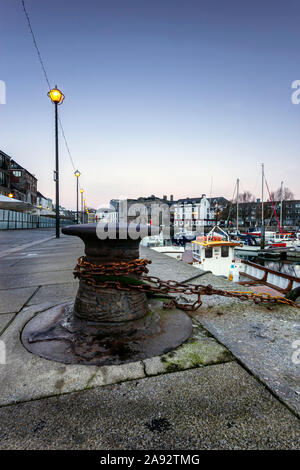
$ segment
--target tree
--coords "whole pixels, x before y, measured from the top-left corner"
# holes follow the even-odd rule
[[[254,195],[249,191],[244,191],[243,193],[239,194],[239,202],[245,203],[250,202],[254,202],[256,199]]]
[[[289,188],[285,187],[284,186],[282,193],[282,199],[285,200],[294,200],[294,194]],[[281,188],[279,188],[275,191],[271,191],[271,193],[270,194],[273,201],[280,201],[281,197]]]

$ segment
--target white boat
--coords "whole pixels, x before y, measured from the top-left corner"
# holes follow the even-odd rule
[[[296,236],[297,237],[295,241],[293,242],[293,246],[295,250],[295,251],[300,252],[300,233],[297,233]]]
[[[230,241],[229,237],[220,227],[216,226],[211,230],[207,236],[199,237],[195,240],[191,242],[193,266],[203,270],[211,271],[213,274],[228,277],[230,269],[235,260],[234,248],[241,245],[239,242]],[[224,233],[222,236],[216,234],[217,229]]]
[[[150,247],[158,247],[163,246],[164,241],[163,237],[163,233],[162,232],[158,235],[156,235],[145,237],[141,240],[141,246]]]
[[[269,240],[270,244],[270,248],[274,248],[279,247],[277,248],[284,247],[282,248],[287,247],[285,248],[292,247],[294,244],[295,240],[293,237],[293,233],[289,232],[290,233],[278,233],[276,232]]]
[[[183,252],[184,254],[185,248],[182,246],[176,246],[170,245],[172,246],[153,246],[150,248],[159,253],[162,253],[173,258],[178,259],[176,260],[181,260],[182,258]]]
[[[261,249],[260,246],[254,245],[247,245],[246,243],[244,244],[241,243],[242,246],[239,246],[235,247],[234,251],[235,255],[241,255],[251,256],[255,256],[259,253]]]

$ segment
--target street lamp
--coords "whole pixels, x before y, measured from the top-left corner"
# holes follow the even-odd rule
[[[14,196],[14,194],[10,192],[8,195],[9,198],[13,198]]]
[[[82,207],[83,213],[83,223],[85,223],[86,215],[85,217],[86,203],[85,204],[86,199],[84,197],[83,199],[83,209]]]
[[[80,189],[81,197],[81,223],[83,223],[83,196],[84,190],[82,189]]]
[[[76,221],[77,219],[77,224],[79,224],[79,220],[78,207],[78,196],[79,182],[79,178],[81,174],[77,169],[74,173],[76,177],[77,184],[76,189],[77,187],[76,192],[77,190],[76,194],[77,214]]]
[[[60,237],[59,227],[60,229],[59,212],[59,169],[58,146],[58,113],[57,106],[63,103],[64,97],[63,93],[56,87],[48,92],[49,97],[55,106],[55,155],[56,169],[54,173],[54,180],[56,184],[56,238]]]

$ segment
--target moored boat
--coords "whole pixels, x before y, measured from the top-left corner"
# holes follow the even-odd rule
[[[230,241],[229,236],[217,226],[211,230],[207,236],[199,237],[195,240],[191,242],[192,254],[192,265],[206,271],[210,271],[214,274],[228,277],[231,266],[235,262],[234,247],[242,246],[239,242]],[[222,235],[216,233],[216,230],[221,230]]]

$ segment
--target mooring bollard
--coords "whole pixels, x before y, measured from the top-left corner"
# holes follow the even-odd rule
[[[79,279],[79,286],[75,303],[65,303],[42,312],[29,321],[22,332],[22,341],[27,350],[42,357],[63,363],[93,365],[120,364],[158,355],[168,352],[183,343],[192,333],[192,320],[180,309],[163,310],[163,301],[147,297],[145,292],[130,289],[122,291],[116,287],[117,281],[121,278],[123,286],[131,282],[141,283],[140,275],[145,269],[145,262],[139,259],[139,247],[140,239],[147,234],[150,227],[130,224],[106,224],[108,238],[100,239],[97,233],[97,224],[67,226],[62,229],[63,234],[81,237],[85,245],[85,256],[80,259],[75,272]],[[135,239],[130,238],[130,228],[135,228]],[[113,286],[108,282],[114,280]],[[114,236],[110,238],[110,230]]]

